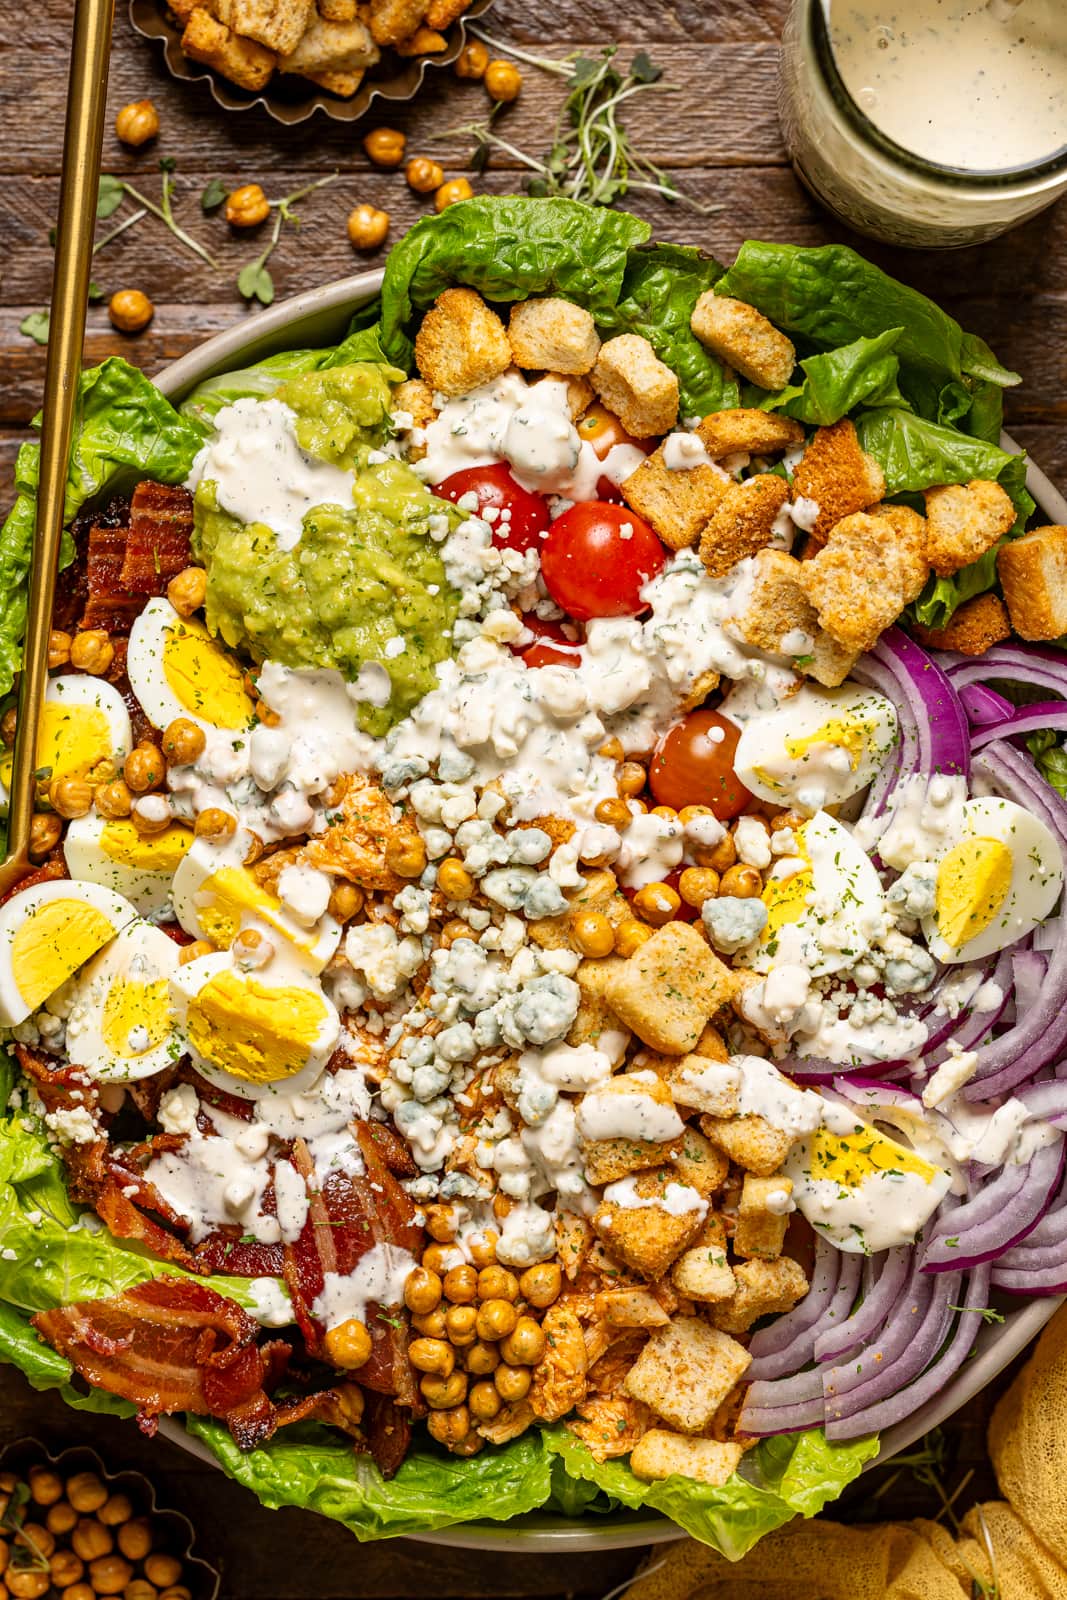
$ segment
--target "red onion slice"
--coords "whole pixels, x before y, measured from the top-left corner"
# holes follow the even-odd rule
[[[968,683],[959,688],[959,698],[972,729],[999,724],[1012,716],[1017,709],[1010,701],[984,683]]]
[[[862,1255],[840,1251],[817,1233],[814,1263],[809,1291],[794,1309],[754,1335],[749,1345],[753,1360],[747,1375],[752,1381],[776,1379],[796,1373],[813,1359],[815,1341],[818,1329],[825,1325],[835,1326],[849,1317],[859,1288],[863,1264]]]
[[[1010,715],[995,724],[981,727],[972,734],[972,749],[976,752],[992,741],[1048,730],[1067,731],[1067,703],[1061,700],[1032,703],[1020,708],[1009,707]]]
[[[824,1409],[821,1372],[816,1369],[776,1380],[754,1382],[748,1390],[738,1422],[739,1430],[753,1436],[768,1436],[816,1427],[823,1423]]]
[[[1061,1137],[1053,1144],[1041,1148],[1026,1165],[1004,1166],[989,1180],[982,1178],[982,1186],[974,1197],[938,1223],[922,1257],[922,1272],[934,1274],[969,1268],[998,1257],[1027,1236],[1051,1205],[1063,1174],[1065,1143]]]
[[[934,1287],[915,1312],[917,1290],[906,1295],[888,1323],[883,1339],[861,1352],[847,1365],[823,1370],[826,1427],[864,1412],[873,1404],[896,1394],[924,1371],[939,1349],[953,1318],[950,1306],[957,1303],[963,1276],[962,1271],[927,1280]]]
[[[989,680],[1003,679],[1036,688],[1045,688],[1067,696],[1067,656],[1061,651],[1034,645],[1002,645],[995,647],[979,658],[939,656],[938,661],[958,693],[969,684],[988,684]]]
[[[865,1344],[883,1327],[905,1287],[912,1264],[912,1250],[902,1245],[866,1259],[864,1278],[864,1298],[848,1320],[836,1328],[828,1328],[821,1331],[815,1340],[814,1355],[819,1362],[836,1361]]]

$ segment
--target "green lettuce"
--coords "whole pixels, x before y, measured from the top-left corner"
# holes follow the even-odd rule
[[[203,381],[180,405],[180,414],[202,429],[209,429],[219,411],[239,399],[249,397],[260,399],[272,397],[290,379],[307,373],[362,361],[385,362],[376,327],[361,327],[336,346],[280,352],[250,367],[222,373]]]
[[[1032,734],[1026,739],[1027,746],[1045,780],[1063,797],[1067,799],[1067,751],[1058,732],[1046,729]]]
[[[759,401],[761,409],[782,413],[809,425],[830,426],[860,406],[906,406],[898,387],[899,360],[894,350],[903,333],[902,328],[890,328],[875,337],[863,337],[837,349],[805,358],[800,363],[805,379]]]

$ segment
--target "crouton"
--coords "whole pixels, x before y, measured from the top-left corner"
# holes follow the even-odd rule
[[[789,1312],[809,1290],[808,1280],[798,1263],[790,1257],[780,1256],[772,1262],[756,1259],[739,1263],[734,1269],[736,1288],[730,1300],[714,1305],[709,1314],[715,1327],[729,1334],[745,1333],[761,1316]]]
[[[718,469],[705,463],[681,469],[667,468],[664,445],[660,445],[621,485],[624,501],[647,522],[671,549],[678,550],[694,544],[702,528],[714,512],[729,482]]]
[[[713,1486],[723,1486],[733,1475],[744,1453],[743,1445],[733,1442],[725,1442],[704,1438],[694,1438],[660,1429],[649,1429],[633,1448],[630,1458],[630,1468],[635,1476],[645,1481],[657,1481],[678,1475]]]
[[[589,873],[582,888],[568,894],[569,910],[552,917],[537,919],[529,924],[529,935],[541,948],[580,950],[573,936],[574,918],[589,913],[598,913],[607,917],[614,928],[633,917],[629,904],[619,888],[614,874],[606,869],[598,869]]]
[[[774,1260],[781,1254],[787,1226],[793,1186],[792,1181],[784,1176],[762,1177],[746,1172],[743,1184],[733,1242],[735,1253],[740,1256]]]
[[[194,10],[201,9],[219,21],[217,0],[206,0],[206,4],[198,5],[196,0],[169,0],[168,9],[181,24],[183,29],[188,22]]]
[[[657,356],[651,343],[640,335],[623,334],[604,342],[591,373],[593,387],[603,404],[618,416],[624,429],[636,439],[668,433],[678,420],[679,386],[677,377]]]
[[[730,997],[734,986],[731,971],[716,957],[695,929],[685,922],[673,921],[660,929],[613,973],[606,989],[607,1001],[626,1026],[651,1048],[665,1054],[685,1055],[692,1051],[706,1022]]]
[[[929,572],[923,551],[923,519],[912,513],[913,522],[902,516],[874,515],[858,511],[835,524],[825,545],[811,561],[800,564],[798,581],[815,607],[821,627],[845,649],[860,652],[870,649],[910,602],[919,596]],[[907,508],[894,507],[898,514]]]
[[[686,1126],[680,1140],[680,1147],[671,1159],[679,1182],[694,1189],[705,1199],[720,1191],[729,1175],[729,1161],[726,1155],[693,1126]]]
[[[679,1196],[680,1178],[672,1166],[661,1167],[638,1173],[626,1182],[638,1199],[639,1204],[622,1204],[606,1195],[593,1218],[594,1230],[607,1249],[638,1276],[653,1281],[663,1277],[674,1260],[688,1247],[699,1232],[707,1209],[697,1194]],[[692,1202],[689,1209],[678,1209],[679,1199]]]
[[[543,1359],[534,1370],[529,1400],[535,1415],[542,1420],[552,1422],[560,1419],[582,1402],[586,1395],[588,1358],[582,1327],[576,1311],[569,1306],[565,1297],[549,1308],[542,1322],[546,1343]]]
[[[395,45],[410,37],[424,20],[428,7],[428,0],[371,0],[367,10],[371,33],[376,44],[380,46]]]
[[[347,23],[331,22],[315,15],[296,47],[279,61],[282,72],[307,75],[331,72],[349,72],[365,68],[378,60],[380,54],[365,25],[359,18]]]
[[[358,0],[317,0],[317,9],[320,15],[326,20],[334,22],[350,22],[356,19],[359,14]]]
[[[788,384],[796,364],[796,353],[792,342],[761,313],[745,302],[719,295],[710,289],[699,297],[690,320],[691,330],[701,342],[723,361],[752,382],[765,389],[779,390]]]
[[[329,92],[344,98],[349,98],[356,93],[365,75],[364,69],[332,70],[304,74],[308,79]],[[412,450],[412,459],[418,459],[418,450]]]
[[[551,297],[518,302],[512,306],[508,328],[513,363],[520,368],[581,375],[592,370],[600,350],[600,342],[592,315],[585,309],[562,299]]]
[[[476,292],[468,288],[453,288],[444,291],[424,318],[415,341],[415,359],[420,374],[434,391],[453,396],[464,395],[493,380],[507,369],[511,361],[510,347],[503,323]]]
[[[586,376],[547,371],[542,382],[560,382],[566,384],[568,407],[572,422],[577,422],[585,413],[594,400],[594,389]]]
[[[430,28],[440,31],[444,31],[465,12],[471,0],[431,0],[425,20]]]
[[[621,1288],[600,1292],[595,1297],[595,1311],[597,1316],[612,1326],[630,1328],[645,1328],[663,1326],[669,1321],[668,1314],[648,1290],[634,1288]]]
[[[727,1260],[725,1234],[720,1217],[709,1217],[701,1234],[673,1265],[671,1273],[672,1284],[681,1294],[704,1305],[725,1300],[733,1295],[736,1286],[733,1272]]]
[[[182,51],[189,58],[211,67],[244,89],[255,91],[264,88],[272,76],[276,63],[275,53],[252,40],[244,39],[213,17],[203,7],[196,7],[190,12],[181,40]]]
[[[768,545],[773,535],[775,522],[790,493],[786,482],[775,474],[758,474],[746,480],[726,485],[717,505],[701,535],[700,557],[710,577],[722,577],[740,560],[754,555]]]
[[[778,1128],[759,1115],[751,1113],[724,1119],[703,1114],[698,1121],[702,1132],[737,1165],[760,1176],[769,1176],[780,1168],[795,1141],[792,1135]]]
[[[792,487],[794,500],[802,498],[814,501],[820,509],[810,531],[816,543],[822,542],[836,523],[855,512],[865,510],[880,500],[885,491],[884,476],[878,463],[861,449],[854,425],[846,418],[833,425],[818,429],[794,471]]]
[[[652,1418],[648,1407],[621,1394],[587,1399],[578,1409],[578,1420],[567,1421],[566,1428],[583,1442],[596,1461],[602,1462],[628,1455],[649,1429]]]
[[[580,1138],[580,1148],[587,1180],[598,1186],[612,1183],[632,1172],[661,1165],[663,1161],[681,1153],[684,1127],[674,1108],[669,1088],[653,1072],[620,1074],[583,1096],[578,1106],[576,1124]],[[644,1123],[667,1135],[664,1139],[614,1135],[595,1137],[597,1127],[609,1127],[621,1123],[638,1125]]]
[[[624,1391],[647,1405],[680,1432],[696,1435],[708,1426],[716,1410],[750,1366],[752,1357],[740,1344],[696,1317],[675,1317],[665,1328],[653,1330],[641,1353],[624,1380]]]
[[[226,22],[237,34],[254,40],[283,57],[294,51],[312,20],[315,10],[313,0],[228,0]]]
[[[392,408],[394,416],[411,419],[407,426],[414,430],[423,430],[434,421],[436,414],[433,402],[433,392],[422,379],[411,379],[397,385],[392,394]],[[419,459],[427,453],[425,444],[411,444],[409,452],[412,459]]]
[[[979,558],[1011,529],[1016,519],[1016,509],[1001,484],[988,480],[974,480],[966,485],[948,485],[924,491],[927,521],[925,554],[930,565],[939,576],[949,576]]]
[[[553,1216],[553,1222],[556,1246],[556,1254],[566,1277],[572,1282],[576,1279],[589,1253],[594,1237],[591,1226],[585,1218],[574,1213],[557,1208]]]
[[[570,1045],[589,1044],[602,1049],[615,1061],[620,1059],[631,1036],[606,1000],[606,991],[614,973],[623,967],[623,957],[610,956],[582,961],[574,975],[580,991],[579,1010],[565,1041]]]
[[[727,619],[730,628],[747,643],[770,654],[795,656],[808,654],[818,630],[818,617],[801,584],[801,563],[783,550],[764,548],[756,552],[751,585],[744,586],[745,606],[743,611]]]
[[[656,1058],[666,1063],[662,1075],[677,1106],[721,1117],[728,1117],[737,1113],[741,1072],[735,1067],[730,1065],[727,1058],[711,1059],[704,1055],[692,1053],[680,1058]]]
[[[1054,639],[1067,632],[1067,525],[1047,525],[1032,530],[1020,538],[1003,546],[997,557],[998,573],[1013,628],[1024,639],[1034,641]]]
[[[823,686],[836,687],[842,684],[849,676],[861,652],[844,647],[822,628],[815,635],[809,656],[803,662],[803,670]]]
[[[696,430],[709,456],[716,461],[740,453],[746,453],[751,456],[767,456],[779,453],[801,444],[804,438],[804,429],[799,423],[790,418],[751,408],[736,408],[708,414],[699,424]]]
[[[443,34],[422,24],[407,38],[399,41],[393,46],[397,55],[403,58],[441,53],[448,48],[448,40]]]
[[[965,602],[958,608],[945,628],[935,629],[914,625],[912,631],[921,643],[928,648],[955,652],[974,657],[982,656],[994,645],[1011,637],[1011,624],[1003,601],[991,592]]]

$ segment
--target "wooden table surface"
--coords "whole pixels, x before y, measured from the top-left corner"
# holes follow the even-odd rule
[[[217,273],[178,248],[159,224],[148,218],[98,255],[94,275],[107,294],[125,286],[145,289],[157,306],[151,328],[133,340],[113,332],[102,305],[90,309],[86,361],[118,351],[152,373],[211,333],[250,315],[235,287],[236,272],[263,246],[200,212],[198,196],[211,178],[229,187],[258,180],[273,199],[334,171],[340,178],[303,204],[301,231],[286,229],[271,265],[279,299],[380,260],[355,255],[345,238],[346,213],[363,199],[390,211],[394,241],[426,208],[399,176],[369,169],[355,128],[316,116],[298,128],[281,128],[258,110],[229,115],[218,110],[205,87],[170,81],[156,48],[134,34],[119,1],[103,167],[158,195],[160,157],[176,161],[178,219],[223,263]],[[635,204],[662,237],[700,243],[728,261],[746,236],[816,243],[849,237],[797,185],[786,162],[774,111],[777,41],[788,0],[499,0],[485,24],[500,39],[551,56],[619,41],[623,58],[644,47],[677,88],[637,100],[629,124],[640,148],[669,169],[696,200],[723,208],[708,218],[662,202]],[[69,1412],[51,1397],[35,1395],[10,1369],[0,1369],[0,1445],[29,1432],[59,1443],[92,1442],[114,1463],[151,1468],[165,1500],[186,1510],[200,1531],[204,1555],[223,1568],[223,1594],[235,1600],[326,1600],[343,1596],[603,1596],[633,1570],[639,1553],[511,1559],[407,1543],[359,1547],[342,1529],[300,1512],[267,1513],[246,1493],[161,1441],[149,1444],[129,1425]],[[0,505],[6,507],[15,452],[40,401],[45,352],[18,331],[21,320],[47,302],[51,270],[49,234],[58,200],[70,0],[42,0],[33,7],[0,0],[0,473]],[[999,242],[950,255],[907,254],[864,245],[880,263],[936,297],[1026,377],[1008,400],[1008,427],[1055,479],[1067,482],[1067,205],[1060,205]],[[452,176],[465,169],[472,141],[441,133],[485,114],[485,92],[444,72],[431,73],[419,103],[386,116],[409,134],[409,154],[434,154]],[[517,146],[536,155],[548,148],[561,97],[560,80],[528,68],[521,98],[496,125]],[[961,1503],[994,1487],[982,1454],[987,1395],[950,1426],[951,1483],[974,1473]],[[934,1514],[933,1495],[905,1470],[872,1501],[870,1484],[850,1498],[848,1516]],[[156,145],[129,153],[109,131],[119,106],[148,95],[158,106],[163,130]],[[475,188],[506,193],[519,186],[519,174],[496,162]]]

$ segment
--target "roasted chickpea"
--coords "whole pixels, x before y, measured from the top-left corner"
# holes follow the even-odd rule
[[[10,1566],[4,1576],[4,1581],[8,1593],[16,1600],[38,1600],[47,1593],[52,1584],[49,1570],[30,1567],[17,1569]]]
[[[416,157],[408,161],[405,171],[405,177],[410,188],[415,192],[421,194],[431,193],[444,183],[444,173],[442,167],[436,162],[424,157]]]
[[[39,859],[49,854],[58,844],[62,834],[62,820],[54,814],[38,813],[32,817],[30,830],[29,851],[31,858]]]
[[[454,901],[462,901],[470,898],[475,886],[475,879],[458,858],[450,857],[442,861],[438,867],[437,886],[447,899]]]
[[[114,649],[105,630],[98,629],[88,629],[75,634],[71,644],[70,659],[71,664],[76,670],[99,676],[104,675],[111,666],[114,658]]]
[[[136,798],[133,804],[130,821],[141,836],[151,836],[162,832],[171,824],[172,816],[169,803],[165,796],[154,794],[147,794]]]
[[[21,1530],[22,1539],[33,1546],[38,1555],[46,1560],[54,1553],[56,1546],[55,1537],[50,1530],[38,1523],[25,1522]]]
[[[426,1230],[434,1241],[444,1244],[454,1244],[458,1223],[454,1207],[450,1204],[434,1203],[425,1208],[425,1224]]]
[[[624,748],[620,740],[612,735],[598,750],[598,754],[608,759],[621,763],[625,758]]]
[[[6,1540],[0,1539],[0,1575],[6,1570],[10,1560],[10,1549]]]
[[[61,1600],[96,1600],[95,1594],[90,1584],[86,1582],[78,1582],[64,1589],[61,1595]]]
[[[405,1304],[411,1312],[425,1314],[436,1309],[442,1298],[442,1283],[439,1275],[421,1266],[413,1269],[405,1280],[404,1295]]]
[[[122,1590],[122,1600],[158,1600],[158,1589],[144,1578],[135,1578]]]
[[[633,818],[629,807],[623,799],[609,799],[598,802],[594,809],[595,820],[599,823],[619,829],[627,828]]]
[[[536,1366],[545,1354],[546,1338],[539,1323],[531,1317],[524,1316],[519,1318],[514,1329],[500,1344],[501,1356],[505,1363],[515,1366]]]
[[[694,845],[691,852],[698,865],[712,869],[722,875],[734,865],[737,859],[736,845],[732,835],[727,832],[717,845],[710,847]]]
[[[422,1255],[422,1265],[428,1269],[443,1277],[452,1269],[464,1265],[462,1254],[455,1245],[443,1242],[435,1242],[426,1247]]]
[[[492,1373],[499,1364],[500,1357],[496,1344],[478,1340],[465,1351],[463,1363],[468,1373],[477,1376],[486,1376]]]
[[[50,1506],[45,1520],[47,1526],[54,1535],[62,1536],[70,1532],[77,1523],[77,1514],[67,1501],[61,1500]]]
[[[443,1339],[447,1331],[445,1313],[443,1309],[438,1308],[431,1312],[422,1314],[413,1314],[411,1319],[413,1328],[421,1335],[434,1339]]]
[[[447,1338],[456,1347],[463,1348],[473,1344],[476,1338],[476,1311],[472,1305],[451,1305],[445,1313],[446,1331]]]
[[[179,953],[179,965],[185,965],[204,956],[215,953],[215,946],[206,940],[196,940],[181,947]]]
[[[97,1595],[108,1595],[119,1594],[132,1579],[134,1572],[132,1565],[120,1556],[111,1554],[92,1561],[89,1565],[89,1579],[93,1589]]]
[[[497,1415],[503,1404],[500,1394],[493,1381],[482,1381],[473,1385],[469,1392],[468,1403],[471,1414],[480,1421],[488,1421]]]
[[[720,882],[718,873],[709,868],[689,867],[681,873],[677,890],[685,904],[698,909],[709,899],[713,898],[718,894]]]
[[[365,897],[363,891],[355,885],[346,881],[334,883],[327,909],[329,914],[337,921],[341,923],[347,922],[363,908]]]
[[[267,219],[271,208],[260,184],[254,183],[238,187],[228,195],[225,207],[225,218],[229,225],[240,228],[249,228],[257,226]]]
[[[450,1448],[459,1443],[469,1435],[471,1426],[469,1411],[465,1405],[458,1405],[449,1410],[433,1410],[427,1420],[428,1431],[434,1439]]]
[[[342,1369],[357,1369],[366,1364],[372,1352],[372,1339],[365,1323],[355,1318],[350,1318],[327,1331],[324,1341],[325,1354],[333,1365]]]
[[[208,807],[198,813],[194,826],[196,836],[211,839],[224,839],[232,836],[236,829],[236,818],[234,814],[217,807]]]
[[[113,1540],[111,1532],[94,1518],[87,1516],[81,1516],[71,1535],[71,1545],[76,1554],[86,1562],[90,1562],[111,1552],[113,1548]]]
[[[435,210],[440,214],[451,205],[468,199],[473,196],[473,190],[468,180],[464,176],[444,182],[436,191],[434,197]]]
[[[388,169],[399,167],[404,157],[406,145],[406,135],[398,130],[386,127],[379,127],[368,132],[364,137],[362,143],[368,157],[375,165]]]
[[[147,1518],[137,1517],[119,1526],[116,1537],[119,1549],[126,1558],[134,1562],[143,1561],[152,1549],[152,1530]]]
[[[390,225],[390,216],[385,210],[375,207],[368,203],[361,203],[350,212],[347,221],[347,235],[352,246],[359,251],[369,252],[378,249],[386,239]]]
[[[492,1265],[496,1259],[496,1248],[499,1236],[494,1230],[490,1229],[483,1233],[470,1236],[467,1241],[467,1248],[474,1266],[479,1269],[485,1266]]]
[[[467,1374],[457,1370],[451,1373],[447,1378],[432,1374],[425,1374],[420,1381],[420,1389],[429,1406],[435,1410],[445,1410],[453,1408],[465,1401],[467,1393]]]
[[[92,807],[93,799],[93,791],[85,779],[72,776],[67,776],[53,779],[49,786],[49,799],[53,809],[63,819],[72,819],[85,816]]]
[[[387,866],[400,877],[408,879],[419,878],[427,865],[426,846],[420,835],[415,834],[397,841],[392,841],[386,846],[385,857]]]
[[[12,706],[5,710],[0,720],[0,738],[6,748],[12,748],[15,741],[17,722],[17,709]]]
[[[739,864],[729,868],[721,877],[720,892],[723,897],[756,898],[762,894],[763,884],[760,872],[754,866]]]
[[[159,1588],[167,1588],[177,1583],[182,1575],[182,1566],[180,1561],[173,1556],[165,1553],[156,1553],[149,1556],[144,1563],[145,1576]]]
[[[502,1365],[497,1367],[493,1375],[493,1381],[502,1399],[510,1405],[525,1398],[529,1391],[532,1383],[532,1373],[530,1368],[524,1366]]]
[[[562,1286],[562,1272],[560,1266],[552,1261],[535,1265],[527,1269],[519,1280],[521,1296],[537,1309],[544,1309],[553,1304],[560,1294]]]
[[[162,747],[164,754],[170,762],[179,765],[186,765],[196,761],[203,752],[206,742],[206,737],[202,729],[189,718],[179,717],[169,723],[163,734]]]
[[[635,893],[632,902],[633,910],[646,922],[655,927],[662,927],[676,915],[681,905],[681,898],[677,891],[665,883],[653,883],[644,886]]]
[[[514,101],[518,96],[522,87],[522,76],[517,66],[510,62],[502,60],[493,60],[488,63],[483,77],[483,81],[487,92],[494,101],[508,103]]]
[[[50,633],[48,652],[48,668],[54,670],[69,664],[72,639],[70,634],[61,630],[52,629]]]
[[[614,930],[608,918],[601,913],[585,912],[573,916],[571,920],[571,928],[574,939],[583,955],[590,958],[602,958],[612,953],[614,946]]]
[[[478,1275],[477,1288],[478,1298],[483,1301],[502,1299],[512,1303],[519,1298],[519,1282],[512,1271],[498,1265],[491,1265],[481,1270]]]
[[[472,1266],[464,1264],[451,1267],[445,1274],[443,1282],[443,1292],[446,1299],[456,1305],[472,1303],[475,1299],[477,1292],[477,1273]]]
[[[184,1586],[172,1586],[160,1594],[159,1600],[193,1600],[190,1590]],[[362,1403],[362,1393],[354,1386],[345,1386],[353,1389]],[[351,1420],[358,1422],[358,1417]]]
[[[647,773],[645,768],[640,762],[626,761],[620,766],[616,779],[616,784],[619,795],[623,798],[632,798],[640,794],[646,786],[647,780]]]
[[[448,948],[458,939],[469,939],[474,940],[477,936],[469,925],[460,918],[456,917],[448,920],[443,926],[441,932],[441,943],[444,948]]]
[[[143,291],[136,289],[119,290],[111,296],[108,306],[109,319],[116,330],[126,333],[137,334],[146,329],[154,314],[154,304]]]
[[[470,80],[478,80],[483,77],[489,62],[488,48],[479,40],[473,40],[465,44],[456,60],[454,69],[457,76]]]
[[[634,919],[628,919],[617,926],[615,933],[615,953],[625,958],[632,956],[652,935],[652,929],[648,924]]]
[[[166,778],[167,768],[162,752],[155,744],[146,741],[137,745],[126,758],[123,769],[123,775],[127,786],[134,795],[142,795],[159,788]]]
[[[132,147],[139,147],[149,142],[159,134],[160,124],[158,113],[152,101],[147,98],[139,101],[131,102],[122,107],[116,117],[115,132],[122,142]]]
[[[189,617],[203,606],[206,596],[207,576],[205,570],[191,565],[171,579],[167,587],[167,597],[174,608],[182,617]]]
[[[518,1314],[514,1305],[504,1299],[490,1299],[483,1302],[478,1310],[475,1324],[478,1338],[489,1342],[503,1339],[513,1331],[518,1320]]]
[[[57,1588],[65,1588],[81,1580],[85,1570],[84,1563],[72,1550],[62,1549],[52,1555],[49,1562],[51,1581]]]
[[[423,1338],[412,1340],[408,1349],[408,1356],[412,1366],[418,1371],[448,1377],[455,1368],[455,1352],[446,1340]]]
[[[129,1520],[133,1514],[133,1508],[128,1496],[121,1492],[111,1494],[98,1513],[99,1520],[107,1526],[117,1526]]]

